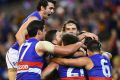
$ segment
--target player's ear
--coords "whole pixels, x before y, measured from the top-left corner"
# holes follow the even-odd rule
[[[43,33],[39,30],[38,29],[37,35],[41,35]]]
[[[44,11],[45,9],[45,7],[41,6],[41,11]]]

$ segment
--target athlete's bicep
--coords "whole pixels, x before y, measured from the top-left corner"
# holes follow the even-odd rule
[[[88,62],[87,60],[90,58],[84,57],[81,58],[71,59],[60,58],[56,58],[52,60],[52,61],[62,65],[66,65],[79,67],[80,66],[85,66],[89,63]]]
[[[25,35],[27,35],[28,34],[27,29],[28,24],[34,20],[39,20],[35,17],[30,17],[26,22],[22,24],[20,28],[16,34],[16,38],[19,44],[21,45],[25,40]]]
[[[52,53],[54,53],[54,46],[51,42],[45,41],[39,41],[36,45],[36,49],[39,51],[44,51],[42,52],[46,51]]]

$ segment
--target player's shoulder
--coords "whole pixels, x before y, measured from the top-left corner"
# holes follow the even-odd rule
[[[35,16],[30,16],[28,19],[28,21],[35,20],[40,20]]]

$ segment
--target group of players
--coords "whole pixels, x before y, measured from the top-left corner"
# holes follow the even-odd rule
[[[45,80],[48,75],[54,70],[57,69],[60,80],[112,80],[112,77],[111,72],[112,68],[110,63],[110,59],[111,55],[108,53],[103,53],[101,49],[101,45],[96,35],[92,33],[86,32],[85,31],[81,32],[80,31],[78,24],[74,21],[73,20],[69,20],[66,22],[64,24],[61,31],[60,32],[56,30],[51,30],[47,32],[46,31],[44,20],[54,13],[55,6],[56,2],[53,0],[40,0],[37,7],[37,11],[34,12],[27,17],[24,21],[16,35],[17,42],[9,49],[6,55],[6,61],[8,68],[8,74],[9,80],[41,80]],[[44,66],[47,61],[48,63],[46,67]],[[26,35],[30,37],[26,39]]]

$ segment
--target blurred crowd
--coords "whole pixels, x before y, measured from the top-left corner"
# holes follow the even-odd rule
[[[65,21],[69,19],[72,19],[78,22],[80,27],[81,32],[83,30],[87,31],[92,32],[98,35],[100,40],[101,41],[103,50],[106,51],[110,52],[113,56],[112,60],[111,60],[113,67],[113,80],[119,80],[120,78],[120,0],[57,0],[56,13],[47,20],[46,22],[49,29],[61,29],[62,26]],[[33,10],[33,6],[36,6],[38,0],[21,0],[20,3],[16,2],[17,0],[12,0],[15,1],[17,5],[16,6],[12,5],[12,3],[9,3],[9,0],[0,0],[0,4],[5,4],[0,6],[0,76],[0,80],[7,80],[5,57],[7,51],[10,47],[16,40],[15,39],[15,34],[18,30],[24,18],[32,12],[35,8]],[[11,11],[8,12],[9,7],[5,7],[9,4],[10,6],[14,6],[11,10]],[[19,4],[21,7],[21,9],[16,8]],[[2,8],[1,10],[1,6],[4,7],[4,11]]]

